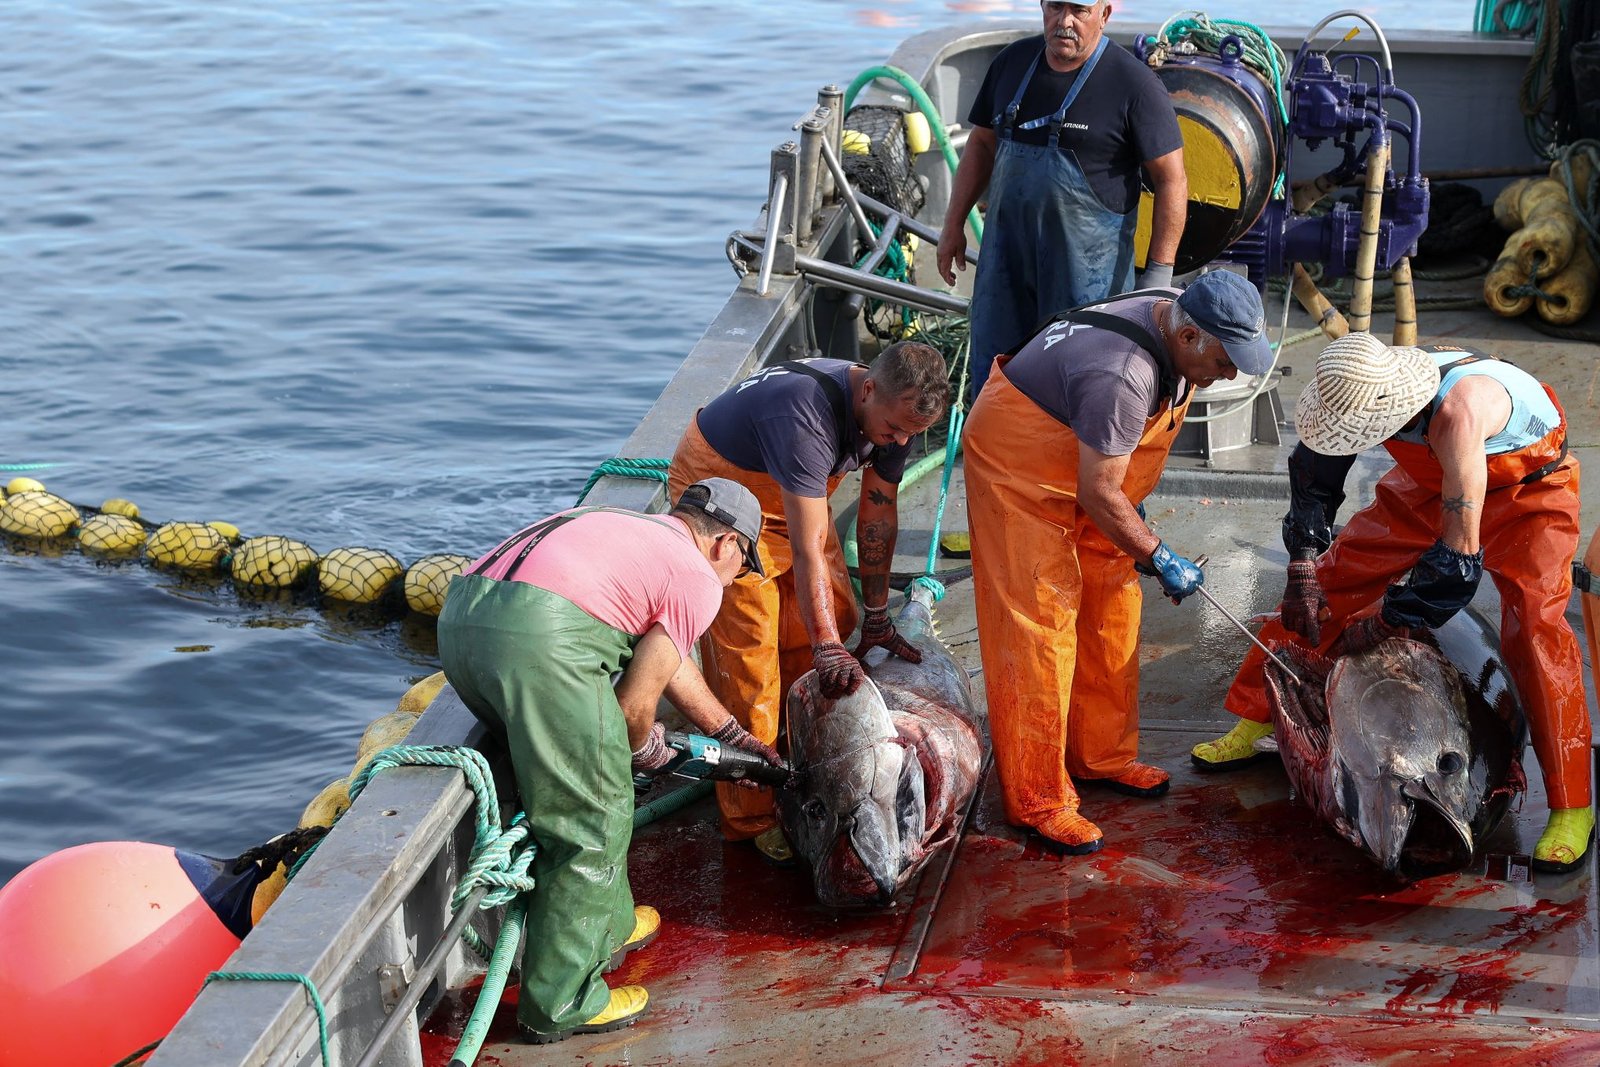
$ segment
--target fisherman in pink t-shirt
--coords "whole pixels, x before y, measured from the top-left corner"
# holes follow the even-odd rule
[[[760,505],[748,489],[727,479],[711,478],[689,485],[666,516],[603,508],[577,508],[545,519],[512,536],[452,581],[438,625],[439,650],[446,677],[468,708],[507,743],[537,853],[531,871],[539,887],[529,898],[518,1017],[523,1036],[537,1043],[628,1026],[644,1012],[649,994],[639,985],[610,990],[601,975],[653,938],[661,921],[653,908],[634,906],[626,872],[633,808],[632,772],[657,772],[671,758],[654,711],[664,694],[701,733],[779,763],[777,752],[748,734],[712,694],[689,652],[720,609],[724,589],[740,574],[763,570],[756,548],[763,527]]]

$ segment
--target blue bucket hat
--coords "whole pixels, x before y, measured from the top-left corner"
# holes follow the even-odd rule
[[[1245,375],[1266,374],[1273,365],[1274,355],[1265,333],[1263,308],[1259,292],[1246,278],[1227,270],[1219,269],[1208,272],[1192,282],[1177,299],[1178,306],[1202,329],[1219,340],[1233,364]]]

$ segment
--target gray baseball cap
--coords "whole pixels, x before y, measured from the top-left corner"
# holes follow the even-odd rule
[[[1178,306],[1204,330],[1219,340],[1232,363],[1245,375],[1266,374],[1273,366],[1274,356],[1266,335],[1261,297],[1255,286],[1242,276],[1224,269],[1207,272],[1191,283],[1177,299]]]
[[[763,527],[763,517],[759,501],[749,489],[734,480],[716,477],[695,482],[687,487],[679,498],[678,506],[694,508],[727,525],[749,542],[745,554],[745,561],[750,570],[759,575],[765,574],[758,552],[758,544]]]

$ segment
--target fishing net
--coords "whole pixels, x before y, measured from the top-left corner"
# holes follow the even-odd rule
[[[138,522],[124,515],[103,513],[91,517],[81,527],[78,534],[79,543],[85,551],[102,556],[114,556],[131,554],[137,551],[147,539],[146,531]]]
[[[229,552],[229,541],[221,532],[206,523],[178,521],[162,524],[151,536],[145,550],[146,557],[152,564],[199,572],[216,569]]]
[[[904,114],[899,108],[874,105],[858,105],[850,110],[844,121],[842,167],[850,182],[869,196],[909,216],[915,216],[925,203],[925,192],[912,170],[911,155],[906,141]]]
[[[317,562],[317,555],[311,547],[302,542],[276,535],[263,535],[246,539],[234,552],[231,564],[231,574],[236,582],[258,588],[291,588],[306,580]]]
[[[80,514],[74,506],[61,498],[44,491],[31,490],[11,495],[0,503],[0,531],[24,536],[48,538],[63,536],[80,523]]]
[[[372,604],[379,600],[391,586],[403,576],[405,568],[395,556],[382,550],[357,546],[333,549],[320,561],[318,577],[321,593],[327,597],[352,604]]]
[[[404,593],[407,604],[413,611],[436,617],[440,613],[451,578],[460,573],[472,562],[472,558],[464,555],[441,553],[421,557],[407,571],[404,583]]]

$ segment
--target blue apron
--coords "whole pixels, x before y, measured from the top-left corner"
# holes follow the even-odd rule
[[[1124,215],[1106,209],[1096,196],[1073,153],[1057,146],[1067,112],[1089,79],[1108,42],[1103,36],[1056,113],[1017,125],[1019,105],[1045,51],[1035,57],[1003,116],[996,116],[997,152],[989,187],[989,206],[970,307],[973,397],[981,390],[995,356],[1017,347],[1048,316],[1064,309],[1098,301],[1131,289],[1134,283],[1133,240],[1137,211]],[[1050,124],[1047,145],[1022,144],[1013,139],[1014,129],[1035,129]]]

